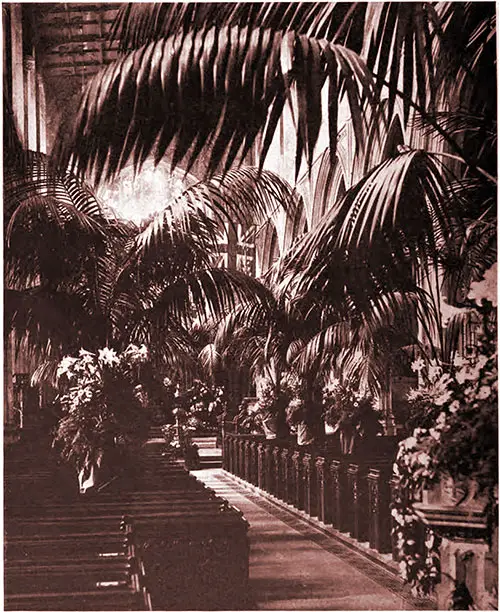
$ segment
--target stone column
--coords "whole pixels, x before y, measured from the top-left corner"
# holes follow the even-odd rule
[[[37,118],[36,95],[36,85],[35,62],[34,56],[25,56],[23,61],[25,93],[24,101],[25,107],[25,142],[28,149],[37,150]]]
[[[23,141],[27,136],[25,133],[25,103],[24,99],[25,95],[23,60],[23,37],[22,14],[22,7],[21,3],[13,3],[9,5],[11,18],[10,22],[11,32],[11,59],[12,89],[12,101],[13,109],[20,137]]]

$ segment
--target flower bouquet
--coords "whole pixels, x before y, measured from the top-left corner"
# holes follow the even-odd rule
[[[120,467],[126,454],[142,443],[147,436],[150,422],[146,404],[146,394],[140,383],[140,367],[148,358],[147,348],[130,345],[121,355],[108,348],[100,349],[97,354],[81,349],[77,357],[68,356],[62,359],[57,369],[57,379],[59,391],[58,402],[63,415],[58,424],[53,445],[59,449],[63,458],[74,463],[79,474],[80,488],[82,492],[96,485],[104,472],[109,476]]]
[[[382,429],[379,412],[374,408],[374,401],[370,394],[357,390],[349,384],[342,384],[338,379],[333,379],[323,388],[323,413],[325,421],[332,428],[333,432],[340,431],[341,447],[344,454],[352,454],[356,436],[369,437],[381,433]]]

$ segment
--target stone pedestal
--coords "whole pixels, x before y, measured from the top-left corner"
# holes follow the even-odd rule
[[[442,537],[440,548],[441,581],[436,590],[438,609],[449,609],[457,586],[472,598],[474,609],[498,609],[498,528],[493,534],[491,548],[487,542],[488,528],[485,512],[486,501],[472,496],[466,497],[464,501],[457,503],[442,484],[424,495],[423,502],[414,504],[414,510],[422,521]]]

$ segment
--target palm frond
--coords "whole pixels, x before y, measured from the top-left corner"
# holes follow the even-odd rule
[[[234,170],[229,170],[226,174],[214,176],[206,182],[200,182],[185,190],[183,196],[189,203],[195,207],[201,206],[214,212],[221,221],[231,220],[240,223],[246,227],[259,223],[265,222],[281,211],[285,212],[289,215],[293,215],[297,207],[298,199],[298,194],[285,180],[273,172],[249,166],[244,166]]]
[[[362,21],[364,13],[363,5],[351,7],[341,3],[296,3],[284,2],[252,3],[200,3],[195,2],[187,4],[150,3],[131,3],[121,7],[112,29],[112,38],[120,42],[120,49],[124,51],[142,46],[160,38],[181,31],[187,34],[192,28],[205,29],[228,26],[257,27],[285,32],[290,31],[335,41],[346,45],[358,52],[360,48],[359,29],[353,28],[353,24],[358,25]]]
[[[177,167],[185,158],[187,170],[202,151],[210,151],[205,175],[213,175],[218,169],[227,171],[236,158],[243,160],[259,134],[262,138],[261,165],[265,158],[286,102],[294,106],[297,119],[297,171],[304,151],[306,159],[311,162],[311,152],[316,144],[321,116],[321,85],[330,80],[329,124],[332,151],[336,144],[338,103],[342,92],[346,92],[356,130],[359,134],[364,100],[372,91],[371,77],[360,58],[350,50],[322,39],[315,40],[302,35],[236,26],[177,34],[148,44],[128,54],[106,69],[91,82],[84,96],[73,131],[62,135],[56,157],[64,168],[70,162],[99,181],[111,178],[132,159],[135,167],[140,168],[145,159],[151,155],[158,161],[166,155],[170,145],[172,165]]]

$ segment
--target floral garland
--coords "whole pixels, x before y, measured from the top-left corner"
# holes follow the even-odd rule
[[[391,506],[391,514],[394,520],[392,533],[397,547],[400,574],[404,581],[410,584],[413,596],[430,596],[438,582],[440,573],[439,552],[440,539],[431,529],[425,528],[413,510],[412,504],[420,499],[422,488],[434,480],[436,466],[431,453],[425,450],[429,438],[427,430],[416,428],[412,436],[401,442],[394,467],[394,474],[398,477],[399,481]]]
[[[478,311],[483,315],[483,331],[476,354],[465,357],[456,357],[452,365],[447,367],[435,360],[427,363],[419,358],[411,368],[420,375],[422,386],[411,391],[408,397],[414,422],[420,424],[410,437],[400,443],[394,469],[399,485],[391,510],[394,521],[393,535],[396,541],[399,553],[401,576],[411,585],[413,593],[423,596],[431,594],[439,579],[439,537],[421,524],[412,507],[413,502],[420,500],[423,489],[434,484],[445,474],[459,481],[465,479],[475,482],[478,494],[486,495],[488,515],[494,516],[497,503],[497,442],[498,420],[497,355],[495,334],[489,321],[490,307],[485,303]]]

